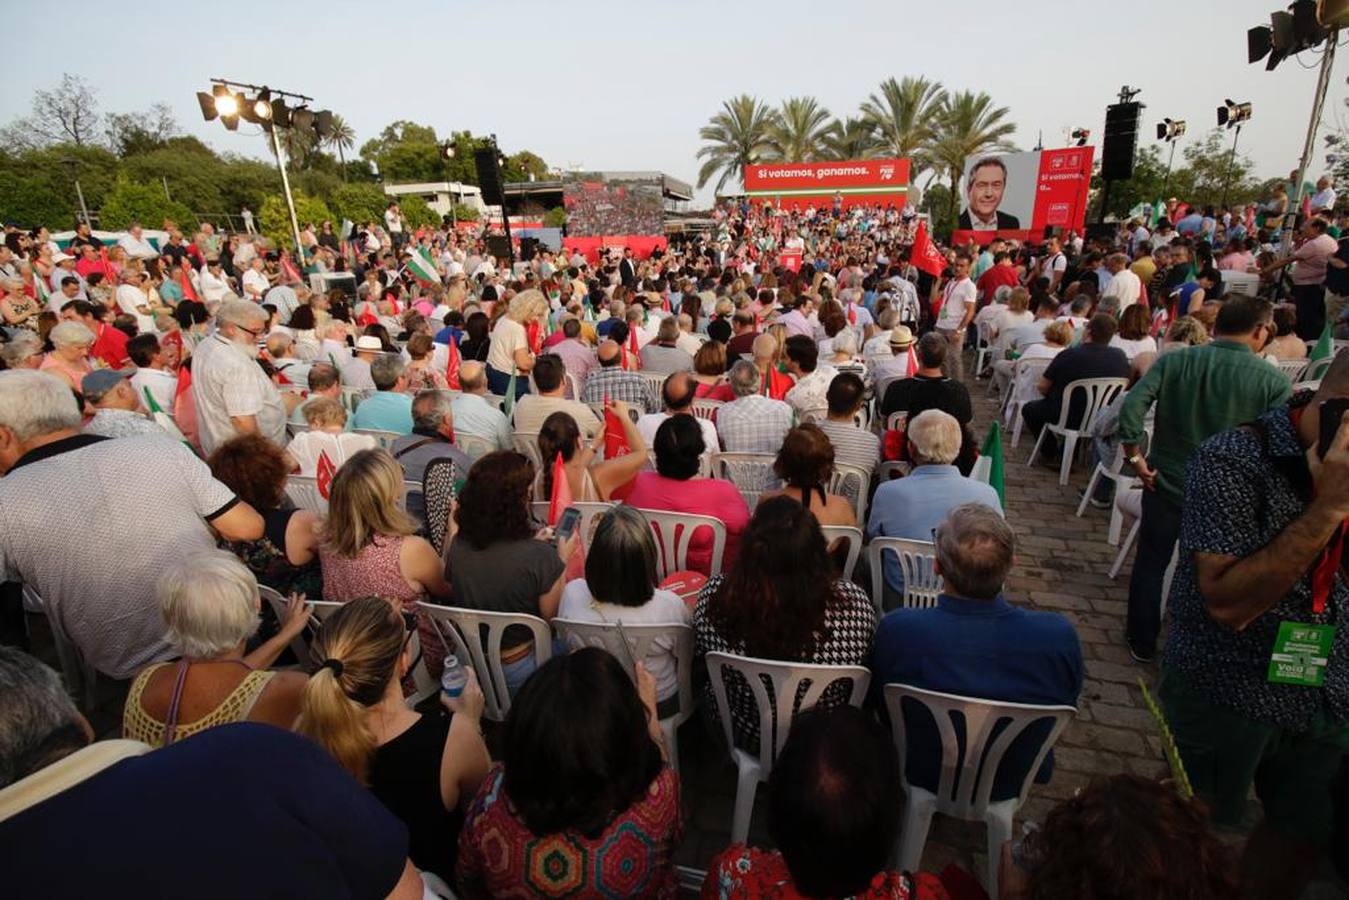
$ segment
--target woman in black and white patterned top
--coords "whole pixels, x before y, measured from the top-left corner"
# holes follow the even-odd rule
[[[710,578],[700,594],[693,616],[697,653],[719,652],[799,663],[868,665],[876,623],[874,607],[866,593],[851,582],[835,580],[823,536],[815,517],[793,498],[782,496],[761,501],[742,536],[739,554],[731,573]],[[727,671],[727,692],[736,744],[751,752],[757,752],[759,721],[756,704],[748,685],[738,673]],[[846,704],[851,685],[839,683],[826,690],[819,703],[825,707]],[[710,684],[706,690],[706,710],[716,711]],[[798,694],[798,703],[807,685]]]

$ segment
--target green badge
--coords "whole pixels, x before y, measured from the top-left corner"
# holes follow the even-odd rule
[[[1322,686],[1335,631],[1334,626],[1285,621],[1280,624],[1269,666],[1267,678],[1270,683],[1289,684],[1317,687]]]

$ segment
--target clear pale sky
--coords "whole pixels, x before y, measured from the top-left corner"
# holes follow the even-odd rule
[[[496,133],[504,150],[532,149],[553,166],[659,170],[693,183],[697,175],[698,131],[724,99],[746,91],[773,103],[792,95],[811,94],[842,118],[889,76],[924,75],[955,89],[985,90],[1011,111],[1019,147],[1063,146],[1072,127],[1089,127],[1098,149],[1106,107],[1125,83],[1142,89],[1145,147],[1162,116],[1189,120],[1189,141],[1216,124],[1215,110],[1225,97],[1253,103],[1253,119],[1242,131],[1240,151],[1252,157],[1260,177],[1280,176],[1296,165],[1311,107],[1319,56],[1287,60],[1273,74],[1246,62],[1246,33],[1284,0],[1137,0],[1128,4],[1090,0],[1066,4],[1046,0],[841,2],[689,0],[677,2],[466,2],[296,4],[271,2],[117,4],[76,0],[62,4],[59,18],[44,4],[11,4],[4,15],[12,40],[0,121],[26,114],[33,89],[55,85],[66,70],[94,82],[103,111],[129,111],[161,101],[171,104],[183,129],[221,150],[264,156],[263,137],[228,134],[218,122],[203,123],[194,96],[214,75],[297,91],[342,114],[357,132],[357,147],[393,120],[406,118],[434,126],[440,135],[458,129]],[[1333,77],[1323,129],[1339,120],[1349,124],[1342,59]],[[1311,173],[1326,166],[1319,138]]]

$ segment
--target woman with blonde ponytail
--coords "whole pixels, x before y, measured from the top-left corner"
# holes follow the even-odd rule
[[[407,644],[411,634],[408,619],[389,602],[376,596],[352,600],[326,619],[310,649],[317,668],[304,690],[297,730],[320,744],[406,824],[409,832],[409,856],[418,868],[434,872],[449,881],[453,877],[463,813],[488,771],[490,759],[479,728],[484,699],[471,668],[459,698],[440,697],[448,713],[420,714],[406,707],[400,682],[412,664]]]

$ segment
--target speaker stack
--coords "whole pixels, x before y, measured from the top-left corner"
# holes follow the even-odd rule
[[[1107,181],[1126,180],[1132,177],[1135,159],[1139,121],[1143,104],[1134,101],[1114,104],[1107,108],[1101,165],[1101,177]]]

